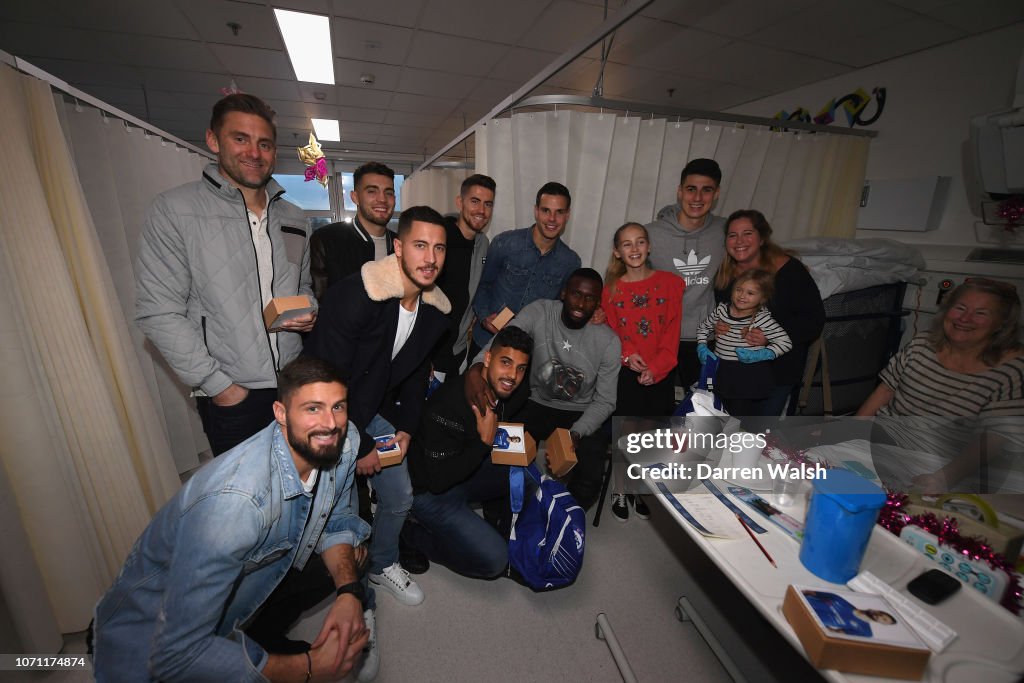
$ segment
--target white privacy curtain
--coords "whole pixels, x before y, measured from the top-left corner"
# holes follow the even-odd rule
[[[421,205],[430,206],[442,214],[456,213],[456,208],[454,200],[459,193],[463,180],[474,172],[471,170],[457,169],[432,168],[414,174],[405,179],[401,188],[401,207],[406,208]]]
[[[504,230],[532,225],[536,191],[549,180],[565,183],[572,196],[571,216],[564,238],[584,262],[603,272],[611,252],[611,239],[615,229],[627,221],[649,223],[662,207],[675,203],[680,171],[689,159],[704,157],[716,159],[724,172],[721,191],[713,212],[725,216],[738,209],[755,208],[766,214],[778,242],[809,236],[853,237],[858,202],[865,175],[869,141],[865,138],[835,135],[786,133],[712,122],[684,122],[571,111],[514,114],[476,127],[477,171],[494,177],[498,188],[489,236],[493,237]]]
[[[50,86],[0,65],[0,204],[0,359],[6,375],[0,395],[0,493],[4,518],[0,528],[0,590],[23,646],[34,652],[56,652],[52,642],[59,632],[81,631],[87,626],[96,600],[113,580],[131,546],[152,515],[180,486],[167,441],[130,340],[129,324],[118,303],[117,276],[109,270],[60,125]]]
[[[208,159],[138,129],[127,127],[122,120],[104,115],[98,109],[79,107],[58,97],[57,101],[83,190],[117,293],[117,302],[129,324],[128,333],[151,395],[158,408],[157,415],[170,442],[176,468],[179,474],[199,466],[199,455],[209,447],[188,388],[181,384],[156,349],[149,344],[133,321],[135,292],[133,261],[147,208],[157,194],[182,184],[198,180]]]

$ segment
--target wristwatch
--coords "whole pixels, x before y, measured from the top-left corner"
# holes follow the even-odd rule
[[[365,590],[363,584],[357,581],[339,586],[336,591],[336,597],[339,597],[344,594],[350,594],[356,597],[361,603],[365,603]]]

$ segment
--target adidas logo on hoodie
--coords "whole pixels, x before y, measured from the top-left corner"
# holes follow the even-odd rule
[[[706,276],[702,277],[695,277],[702,273],[707,267],[711,258],[710,254],[699,260],[695,250],[691,250],[687,256],[685,261],[677,258],[672,259],[675,268],[684,279],[687,286],[700,285],[705,285],[710,282],[710,278]]]

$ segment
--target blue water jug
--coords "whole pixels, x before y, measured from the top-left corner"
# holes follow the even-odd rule
[[[880,510],[886,501],[886,494],[879,486],[849,471],[836,469],[826,471],[826,476],[814,480],[813,493],[805,522],[805,531],[800,552],[800,560],[805,567],[817,576],[834,583],[845,583],[856,575]]]

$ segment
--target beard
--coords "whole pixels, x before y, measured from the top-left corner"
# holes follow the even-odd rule
[[[317,469],[328,469],[333,467],[339,462],[347,431],[347,427],[343,429],[336,428],[331,431],[319,431],[309,433],[304,439],[293,432],[290,423],[287,427],[287,440],[292,449],[304,460],[313,467]],[[313,446],[312,439],[316,436],[327,436],[333,434],[339,435],[336,444],[317,447]]]
[[[400,260],[400,266],[406,277],[416,285],[419,289],[426,289],[435,283],[441,269],[435,267],[435,273],[433,279],[426,280],[424,274],[413,268],[409,268],[405,262]]]

